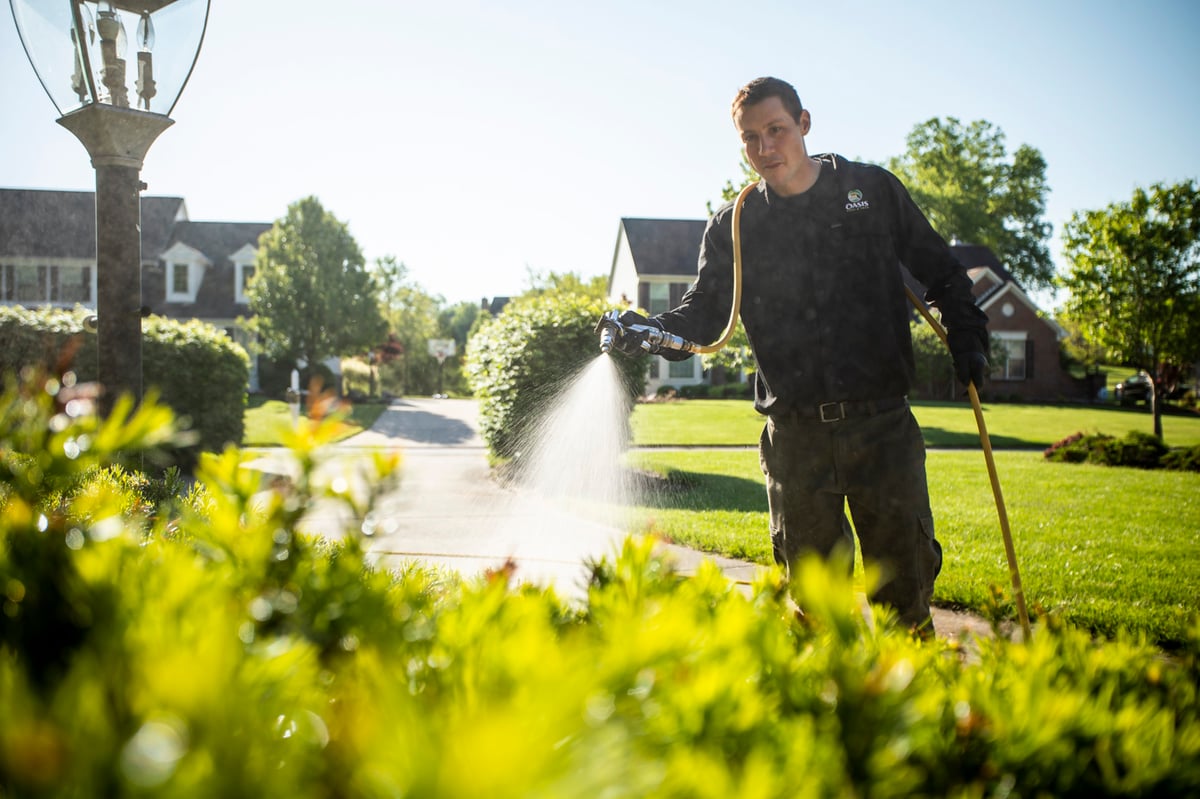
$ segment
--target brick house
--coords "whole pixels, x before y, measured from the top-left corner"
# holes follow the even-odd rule
[[[145,196],[141,198],[142,266],[142,305],[152,313],[178,319],[199,319],[222,329],[244,347],[250,339],[237,320],[250,314],[244,288],[253,275],[259,236],[271,228],[271,223],[199,222],[189,220],[184,199],[177,197]],[[0,189],[0,304],[96,308],[97,291],[95,204],[93,192],[22,189]],[[258,390],[257,359],[252,358],[249,390]]]
[[[952,250],[973,281],[977,303],[988,314],[990,334],[1008,357],[995,364],[985,395],[1029,401],[1084,400],[1094,397],[1093,387],[1068,375],[1060,362],[1060,342],[1064,335],[1061,327],[1044,315],[988,247],[954,244]],[[695,278],[699,249],[707,221],[703,220],[621,218],[609,278],[609,299],[616,307],[637,307],[656,315],[677,305]],[[707,381],[698,357],[674,364],[655,357],[652,362],[647,391],[651,395],[662,385],[680,386],[701,384]],[[923,288],[908,278],[918,296],[923,295]]]

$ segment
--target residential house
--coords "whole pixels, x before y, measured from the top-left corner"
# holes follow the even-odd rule
[[[1008,355],[996,363],[985,393],[994,397],[1031,401],[1084,400],[1094,397],[1094,389],[1085,382],[1071,378],[1062,368],[1059,355],[1063,330],[1052,320],[1044,316],[1014,278],[987,247],[955,244],[951,249],[962,264],[967,268],[979,306],[988,314],[990,333]],[[609,279],[609,299],[621,307],[637,307],[656,315],[677,305],[695,278],[699,249],[706,223],[702,220],[621,218]],[[707,381],[698,357],[676,363],[654,358],[646,392],[653,395],[660,386],[697,385]],[[924,290],[909,278],[918,297]]]
[[[268,223],[198,222],[189,220],[184,199],[177,197],[145,196],[141,198],[142,266],[142,305],[152,313],[179,319],[197,318],[222,329],[244,346],[249,343],[248,334],[238,325],[237,318],[250,316],[245,290],[252,275],[259,236],[272,226]],[[32,306],[97,307],[95,201],[93,192],[22,189],[0,189],[0,303]],[[252,360],[250,391],[258,390],[256,360]]]
[[[984,394],[999,398],[1026,401],[1087,400],[1095,398],[1099,385],[1072,377],[1062,366],[1061,343],[1067,334],[1057,323],[1042,312],[991,250],[983,246],[954,243],[952,250],[971,278],[977,304],[988,316],[993,348],[1003,350],[1005,357],[996,357]]]
[[[622,308],[637,307],[653,315],[669,310],[678,304],[696,276],[698,252],[706,224],[705,220],[621,218],[610,274],[608,291],[610,299]],[[662,386],[681,387],[706,383],[700,357],[695,357],[673,363],[657,357],[651,360],[647,392],[651,396]]]

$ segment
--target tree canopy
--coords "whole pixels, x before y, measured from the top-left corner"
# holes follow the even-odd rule
[[[254,325],[267,352],[282,359],[303,358],[313,365],[331,357],[361,352],[380,342],[387,330],[379,309],[378,287],[365,266],[361,250],[345,224],[328,212],[315,197],[309,196],[290,205],[285,216],[260,238],[255,275],[248,288],[250,309],[256,314]]]
[[[389,330],[402,345],[405,353],[399,368],[400,389],[405,393],[428,393],[434,390],[438,382],[439,363],[428,351],[428,340],[444,337],[439,324],[439,313],[444,300],[439,296],[431,295],[410,277],[408,267],[391,255],[376,260],[374,270],[380,289],[380,306]]]
[[[1173,185],[1155,184],[1148,189],[1136,188],[1129,202],[1112,204],[1101,210],[1076,212],[1064,230],[1064,254],[1070,265],[1060,284],[1070,293],[1062,311],[1085,341],[1101,347],[1112,359],[1139,367],[1158,377],[1158,384],[1173,369],[1192,364],[1200,357],[1200,192],[1191,180]],[[1156,390],[1152,398],[1155,434],[1161,436],[1161,417]]]
[[[907,138],[907,152],[888,161],[886,167],[900,178],[936,230],[946,239],[989,247],[1026,289],[1050,288],[1054,279],[1054,267],[1048,247],[1052,227],[1044,218],[1047,192],[1046,163],[1039,150],[1023,144],[1008,157],[1003,131],[982,119],[965,125],[955,118],[931,119],[916,126]]]
[[[542,273],[527,269],[527,278],[530,286],[521,296],[538,296],[548,294],[561,294],[578,295],[603,300],[607,297],[608,276],[602,275],[585,278],[575,272],[562,273],[553,271]]]

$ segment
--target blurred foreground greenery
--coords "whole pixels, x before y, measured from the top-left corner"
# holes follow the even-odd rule
[[[373,499],[395,473],[395,457],[363,458],[359,473],[330,477],[317,467],[338,419],[305,421],[286,436],[295,468],[292,479],[265,481],[235,448],[202,459],[194,486],[179,494],[155,489],[180,478],[134,474],[112,463],[172,443],[171,415],[149,398],[136,412],[124,404],[105,422],[91,415],[54,381],[8,385],[0,404],[0,797],[664,797],[1194,795],[1200,788],[1200,628],[1172,658],[1126,635],[1106,643],[1047,619],[1038,619],[1033,640],[919,641],[893,626],[886,612],[864,613],[854,586],[817,564],[805,564],[789,590],[778,571],[765,571],[747,593],[729,584],[711,563],[685,580],[654,555],[653,541],[630,539],[615,557],[593,564],[586,603],[569,605],[550,591],[515,584],[507,568],[467,581],[419,567],[376,569],[367,553]],[[365,524],[335,542],[300,535],[297,526],[316,500],[342,503]]]

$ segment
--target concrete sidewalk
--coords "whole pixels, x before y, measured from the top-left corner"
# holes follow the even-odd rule
[[[553,588],[562,596],[576,600],[586,596],[587,562],[615,555],[627,533],[571,514],[526,492],[500,486],[490,471],[486,448],[478,432],[478,404],[475,400],[411,398],[393,401],[370,429],[339,443],[337,459],[353,459],[371,449],[399,450],[402,458],[400,486],[377,502],[371,554],[392,565],[414,560],[472,575],[514,563],[516,579]],[[692,574],[703,560],[713,560],[730,580],[746,588],[760,568],[758,564],[711,555],[675,545],[662,545],[666,555],[680,573]],[[956,636],[963,632],[990,635],[989,626],[977,617],[934,608],[934,622],[940,636]],[[314,532],[340,531],[361,521],[318,510],[307,519],[306,527]]]

